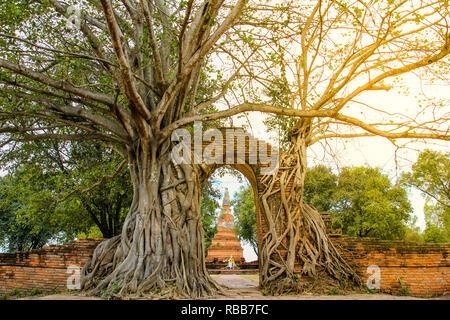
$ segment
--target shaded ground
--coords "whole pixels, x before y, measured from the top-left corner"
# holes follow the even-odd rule
[[[251,288],[256,289],[258,286],[258,275],[222,275],[218,274],[220,275],[212,275],[212,277],[215,281],[221,285],[232,289],[236,288],[245,289]]]
[[[359,294],[337,295],[310,295],[306,294],[302,295],[274,296],[263,296],[258,289],[258,275],[222,275],[212,275],[213,279],[223,286],[229,288],[228,295],[212,297],[209,299],[226,300],[422,300],[421,298],[406,296],[396,296],[385,294]],[[103,300],[103,298],[95,297],[87,297],[77,293],[65,293],[63,294],[56,294],[40,296],[33,296],[21,298],[18,300]],[[447,295],[433,299],[446,300],[450,300],[450,295]]]
[[[224,300],[251,300],[255,299],[262,300],[401,300],[422,299],[420,298],[405,296],[396,296],[385,294],[359,294],[337,295],[307,295],[309,294],[299,295],[273,296],[265,296],[257,289],[259,277],[258,275],[212,275],[213,279],[221,285],[231,289],[230,292],[230,296],[214,298],[217,299]]]

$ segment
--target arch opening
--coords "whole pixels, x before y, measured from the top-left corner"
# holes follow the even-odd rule
[[[205,191],[205,186],[221,194],[218,198],[220,205],[215,214],[216,229],[211,239],[210,226],[205,229],[205,259],[208,272],[217,282],[227,274],[242,275],[254,282],[256,287],[259,283],[259,271],[258,254],[262,237],[261,226],[260,208],[258,202],[258,193],[255,174],[252,168],[247,164],[214,166],[201,188]],[[230,267],[229,262],[231,256],[234,261],[234,265]],[[202,217],[209,214],[202,211]],[[202,192],[202,204],[205,194]],[[207,207],[202,206],[202,210]]]

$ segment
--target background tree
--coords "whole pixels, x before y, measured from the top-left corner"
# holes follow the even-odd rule
[[[52,178],[45,175],[39,175],[33,172],[33,168],[20,167],[14,175],[9,175],[1,178],[0,187],[0,236],[1,246],[11,252],[18,251],[25,251],[40,248],[50,241],[58,243],[73,239],[80,232],[86,231],[92,223],[84,217],[83,219],[74,207],[69,206],[63,209],[56,206],[52,203],[45,200],[45,195],[52,191],[47,188],[48,184],[45,183]]]
[[[424,209],[426,220],[426,228],[424,232],[425,241],[430,242],[446,242],[450,241],[450,153],[440,152],[429,150],[425,150],[419,154],[417,161],[413,164],[411,172],[403,173],[402,180],[402,184],[408,187],[413,187],[419,190],[425,197],[426,201]]]
[[[29,194],[22,192],[19,198],[35,215],[47,216],[46,221],[54,221],[58,218],[65,227],[57,231],[67,234],[62,240],[73,240],[76,235],[75,229],[84,234],[94,234],[98,237],[110,238],[120,233],[125,217],[130,205],[132,196],[129,174],[125,169],[112,176],[117,169],[118,156],[103,144],[98,142],[45,140],[17,143],[12,150],[5,154],[0,160],[3,167],[13,177],[17,184],[21,184],[24,190],[32,189]],[[74,226],[80,226],[79,230],[71,227],[68,223],[64,223],[68,218]],[[35,207],[40,207],[48,209],[32,210]],[[71,216],[76,217],[80,222],[75,221]],[[18,197],[12,193],[12,197]]]
[[[334,196],[335,204],[333,212],[333,224],[335,228],[341,228],[344,234],[359,237],[374,237],[382,239],[403,239],[406,233],[407,222],[411,219],[409,213],[413,212],[408,200],[406,191],[397,185],[392,185],[388,177],[381,173],[380,169],[374,168],[357,167],[353,168],[346,167],[342,169],[338,179],[338,184]]]
[[[406,233],[404,239],[406,241],[414,242],[420,244],[424,243],[424,238],[419,226],[417,226],[418,217],[417,216],[413,216],[411,220],[407,223]]]
[[[312,168],[308,168],[305,178],[304,195],[305,201],[316,208],[320,212],[327,212],[332,210],[335,203],[334,196],[337,190],[337,185],[338,179],[337,175],[332,172],[331,168],[321,165],[319,165]]]
[[[7,182],[3,177],[0,181],[0,250],[9,252],[29,250],[39,248],[45,244],[53,234],[53,230],[40,228],[38,224],[30,225],[26,219],[21,219],[20,213],[21,211],[21,204],[17,201],[11,200],[7,201]]]
[[[254,197],[253,188],[249,185],[243,185],[233,196],[231,204],[234,210],[235,222],[235,230],[240,240],[249,243],[257,256],[258,254],[258,241],[257,236],[256,213],[255,201]]]
[[[211,241],[214,236],[217,232],[217,224],[216,226],[217,218],[217,211],[220,207],[219,201],[220,195],[218,191],[215,187],[213,183],[209,182],[204,185],[202,189],[201,202],[202,224],[205,236],[205,256],[207,253],[207,248],[211,245]]]
[[[111,238],[120,234],[124,221],[132,200],[132,188],[129,173],[125,168],[119,169],[121,159],[117,154],[103,144],[97,142],[91,143],[81,142],[59,143],[59,148],[54,151],[59,160],[59,166],[53,169],[62,187],[55,190],[57,201],[62,205],[65,199],[78,207],[80,211],[94,223],[104,238]],[[46,163],[45,156],[42,156],[42,163]],[[52,150],[51,147],[45,150]]]

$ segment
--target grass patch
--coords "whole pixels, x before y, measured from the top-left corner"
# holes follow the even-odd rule
[[[338,289],[333,287],[334,288],[332,288],[326,293],[329,295],[339,295],[343,293]]]

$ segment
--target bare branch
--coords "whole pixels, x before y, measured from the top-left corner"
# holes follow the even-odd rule
[[[116,20],[111,3],[107,0],[100,0],[103,8],[112,42],[119,64],[127,97],[134,103],[129,107],[134,107],[145,120],[149,120],[151,117],[151,113],[147,109],[143,101],[136,88],[127,56],[121,43],[121,32]]]
[[[426,133],[418,133],[406,131],[400,132],[390,132],[381,130],[369,125],[358,119],[340,114],[336,114],[333,118],[356,126],[361,128],[368,132],[379,136],[384,137],[391,139],[408,138],[427,139],[431,139],[450,140],[449,132],[440,134]]]
[[[151,8],[148,5],[148,1],[144,0],[140,0],[140,2],[146,23],[150,38],[150,43],[152,47],[155,64],[155,69],[156,79],[158,84],[164,84],[166,80],[163,71],[161,57],[159,49],[156,40],[153,27]]]

